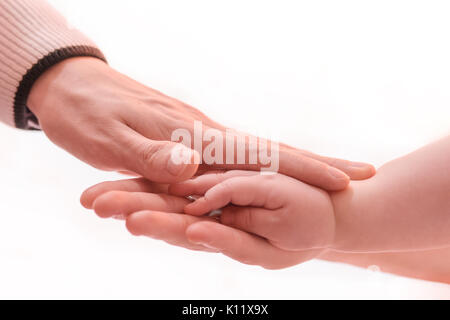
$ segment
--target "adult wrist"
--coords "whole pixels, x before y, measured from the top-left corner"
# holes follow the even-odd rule
[[[94,65],[99,64],[105,65],[104,60],[89,56],[81,57],[73,57],[67,58],[55,64],[43,72],[34,82],[31,88],[28,96],[26,105],[30,112],[35,116],[38,123],[40,119],[44,117],[46,113],[46,107],[51,105],[50,101],[55,101],[61,105],[64,105],[69,95],[79,83],[78,79],[85,77],[85,68],[91,72]]]
[[[38,61],[31,69],[29,69],[17,88],[14,104],[14,108],[15,124],[17,128],[27,129],[39,127],[39,116],[42,106],[40,102],[43,101],[42,97],[49,93],[48,82],[55,79],[61,65],[71,63],[68,61],[76,58],[74,57],[89,57],[98,59],[106,62],[104,56],[97,48],[88,46],[74,46],[54,51]],[[66,83],[65,86],[70,86],[70,83]]]

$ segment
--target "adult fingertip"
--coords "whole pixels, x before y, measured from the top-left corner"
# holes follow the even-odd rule
[[[81,194],[80,198],[80,202],[83,207],[87,209],[91,209],[93,208],[93,204],[96,196],[96,186],[93,186],[87,189]]]
[[[196,172],[198,168],[200,161],[200,156],[198,152],[189,148],[188,148],[181,144],[176,144],[170,151],[170,157],[167,163],[167,170],[172,176],[176,177],[176,181],[183,181],[188,179],[192,177]]]
[[[88,209],[92,209],[93,202],[93,198],[90,195],[89,191],[87,190],[86,190],[81,194],[80,199],[80,203],[84,208]]]
[[[328,182],[324,187],[323,185],[324,188],[330,191],[337,191],[345,189],[348,185],[350,181],[350,177],[345,173],[333,167],[329,166],[327,170],[328,172],[328,178],[329,176]]]
[[[368,165],[368,170],[367,168],[368,172],[367,170],[368,174],[368,177],[366,178],[369,178],[373,176],[377,173],[377,168],[376,170],[375,166],[371,165]]]
[[[103,208],[105,203],[106,202],[102,200],[101,197],[97,199],[93,202],[92,208],[96,215],[101,218],[107,218],[107,216],[103,214],[104,208]]]
[[[217,249],[212,244],[211,233],[217,223],[211,222],[205,221],[207,222],[201,222],[195,223],[187,227],[186,232],[186,239],[193,244],[202,245],[206,246],[210,248]]]
[[[104,182],[102,182],[90,187],[84,191],[80,197],[80,201],[81,205],[87,209],[93,209],[93,204],[98,196],[102,194],[106,189],[102,187],[104,186]]]
[[[126,229],[127,229],[129,233],[130,233],[134,236],[138,236],[142,235],[138,228],[136,227],[137,223],[136,225],[134,214],[133,214],[129,216],[128,216],[125,222]]]
[[[179,182],[187,180],[193,177],[196,173],[198,169],[199,164],[185,164],[183,167],[183,169],[179,175],[176,175],[175,182]]]
[[[373,165],[364,163],[351,163],[349,167],[347,172],[352,180],[364,180],[370,178],[376,174],[376,169]]]
[[[119,210],[120,206],[119,205],[121,201],[122,192],[116,191],[111,191],[103,194],[95,199],[93,203],[93,208],[95,213],[101,218],[108,218],[117,216],[121,216],[124,214]]]
[[[143,218],[144,218],[150,214],[152,214],[148,211],[141,211],[132,214],[127,217],[126,220],[125,224],[127,229],[132,235],[136,236],[140,236],[145,234],[144,229],[145,225],[143,222]]]
[[[198,168],[198,153],[186,147],[181,144],[168,141],[155,141],[144,139],[141,143],[137,143],[133,153],[130,153],[127,162],[126,168],[131,171],[140,173],[146,178],[151,181],[161,183],[174,183],[189,179],[195,174]],[[136,152],[140,155],[136,158]]]

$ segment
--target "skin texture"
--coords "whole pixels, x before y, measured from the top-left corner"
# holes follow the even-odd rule
[[[194,121],[201,121],[204,129],[214,128],[223,132],[225,127],[215,122],[193,107],[139,83],[116,71],[98,59],[86,57],[79,57],[65,60],[46,71],[33,85],[28,101],[28,106],[38,118],[44,133],[56,144],[83,161],[99,169],[131,172],[156,182],[171,183],[185,180],[193,176],[197,171],[202,172],[213,168],[232,169],[259,170],[259,166],[239,165],[203,166],[198,167],[199,154],[189,149],[184,150],[185,155],[192,160],[187,164],[177,164],[171,161],[170,153],[176,144],[170,141],[173,130],[183,128],[193,132]],[[280,172],[327,190],[340,190],[346,187],[350,179],[365,179],[370,177],[376,172],[371,165],[324,157],[283,145],[280,148]]]
[[[283,268],[315,258],[347,263],[363,267],[378,265],[384,271],[433,281],[450,282],[449,266],[450,257],[450,136],[387,164],[380,169],[376,177],[363,182],[352,182],[348,189],[328,194],[318,189],[282,175],[264,176],[244,171],[218,172],[205,175],[174,185],[161,185],[138,179],[102,183],[87,190],[82,196],[81,201],[86,208],[93,208],[101,217],[110,217],[120,214],[125,218],[128,230],[135,235],[145,235],[184,247],[195,246],[196,250],[220,252],[240,262],[262,266],[271,269]],[[160,197],[165,199],[166,207],[163,211],[156,200],[136,204],[136,197]],[[227,205],[219,219],[203,216],[202,214]],[[181,197],[187,194],[203,195],[193,203]]]

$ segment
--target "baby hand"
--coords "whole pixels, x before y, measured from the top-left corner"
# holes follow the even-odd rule
[[[223,208],[220,218],[221,223],[265,238],[273,245],[283,250],[325,249],[332,245],[334,239],[335,221],[333,206],[328,193],[322,190],[281,174],[265,175],[249,171],[230,171],[223,173],[211,173],[171,186],[170,193],[181,196],[194,195],[203,195],[195,201],[185,206],[184,210],[187,214],[199,216],[204,215],[214,210]]]

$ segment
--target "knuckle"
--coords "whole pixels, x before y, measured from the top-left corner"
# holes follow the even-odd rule
[[[239,217],[239,223],[242,227],[247,228],[249,228],[253,226],[253,215],[252,208],[244,208],[238,217]]]
[[[139,157],[140,158],[144,168],[146,168],[151,167],[154,162],[157,152],[161,149],[161,145],[160,145],[153,143],[146,143],[140,147],[139,150],[140,150]]]
[[[207,201],[211,201],[215,200],[213,198],[223,197],[223,196],[227,197],[230,193],[232,189],[231,190],[229,182],[230,181],[226,180],[217,184],[211,189],[210,189],[205,193],[204,197]]]
[[[217,172],[219,173],[213,173],[214,180],[216,184],[220,184],[224,179],[225,176],[224,173]]]
[[[222,223],[229,226],[234,226],[235,224],[235,215],[233,211],[232,207],[227,207],[223,209],[220,218],[221,223]]]
[[[221,191],[226,192],[228,192],[232,190],[231,185],[232,187],[232,179],[228,179],[223,181],[219,184],[218,185],[219,188],[221,188]]]
[[[125,224],[126,228],[130,234],[131,234],[135,236],[139,236],[140,234],[137,230],[135,226],[135,223],[133,217],[129,217],[126,221]]]

